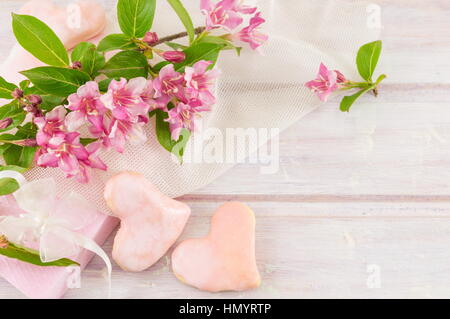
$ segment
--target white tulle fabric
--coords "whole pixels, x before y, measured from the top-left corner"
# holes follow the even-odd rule
[[[332,68],[338,69],[351,78],[356,78],[354,59],[359,46],[377,38],[377,30],[367,27],[367,3],[363,1],[327,0],[260,0],[258,5],[267,21],[264,29],[270,36],[270,41],[262,48],[263,56],[246,48],[239,59],[233,51],[223,52],[218,67],[223,71],[217,86],[218,101],[213,110],[204,120],[204,128],[213,127],[225,132],[225,128],[277,128],[284,130],[320,105],[318,99],[303,86],[305,82],[315,77],[320,61]],[[80,194],[106,213],[108,211],[103,198],[103,190],[106,179],[120,171],[130,170],[142,173],[163,192],[173,197],[189,193],[208,184],[232,167],[232,164],[200,164],[186,163],[182,165],[175,163],[168,152],[163,149],[156,140],[153,123],[147,129],[148,141],[145,145],[128,147],[123,156],[112,151],[102,155],[109,167],[109,172],[93,172],[91,182],[86,185],[77,183],[74,179],[66,179],[58,169],[33,168],[26,176],[30,180],[51,177],[56,179],[60,195],[74,191]],[[154,29],[161,36],[167,35],[181,31],[183,27],[168,5],[163,1],[159,1]],[[199,10],[199,0],[188,0],[183,2],[192,14],[197,26],[204,25],[204,19]],[[239,149],[235,153],[245,156],[249,150]]]

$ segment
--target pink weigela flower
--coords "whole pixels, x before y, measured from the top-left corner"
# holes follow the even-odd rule
[[[37,145],[45,147],[54,143],[58,144],[59,142],[56,140],[64,139],[66,134],[65,125],[65,117],[67,113],[66,109],[62,105],[54,109],[46,114],[45,117],[38,117],[33,120],[39,129],[36,136]]]
[[[88,121],[91,125],[90,130],[95,135],[104,132],[105,130],[103,118],[107,109],[101,100],[101,94],[97,82],[90,81],[78,89],[77,93],[72,94],[68,98],[69,105],[66,107],[73,112],[70,112],[66,117],[66,124],[69,131],[74,131],[83,126]]]
[[[185,73],[184,78],[186,82],[186,93],[190,99],[196,99],[200,100],[203,105],[213,105],[216,101],[215,97],[212,92],[217,78],[220,74],[220,71],[216,69],[207,71],[208,67],[213,63],[210,61],[203,61],[196,62],[192,67],[185,67]]]
[[[259,28],[261,24],[265,23],[265,19],[262,18],[259,11],[255,16],[251,18],[248,26],[244,28],[236,34],[232,35],[232,39],[237,40],[248,43],[253,50],[257,49],[266,42],[268,41],[268,35],[264,34],[259,31]]]
[[[346,82],[344,75],[340,72],[335,70],[330,70],[322,63],[321,63],[318,74],[316,79],[308,82],[305,85],[315,93],[317,94],[321,101],[327,102],[329,96],[334,92],[340,88],[339,84]]]
[[[138,78],[135,78],[128,81],[122,77],[120,81],[112,80],[109,86],[107,93],[102,96],[101,100],[107,109],[111,110],[112,115],[115,119],[134,122],[137,122],[139,116],[146,116],[150,108],[148,104],[144,102],[141,96],[146,88],[147,86],[147,79],[142,77]]]
[[[69,132],[64,124],[65,118],[67,112],[63,106],[59,106],[48,113],[44,117],[36,118],[35,122],[39,129],[36,137],[37,143],[40,147],[36,155],[38,165],[44,167],[58,167],[69,177],[76,176],[77,180],[83,183],[88,182],[87,167],[96,168],[106,171],[106,166],[97,155],[99,148],[99,143],[93,143],[85,147],[80,142],[80,134],[77,132]]]
[[[110,124],[109,134],[103,138],[103,145],[114,148],[117,152],[122,153],[124,152],[126,143],[129,142],[133,145],[138,145],[144,143],[147,139],[147,137],[144,130],[144,126],[148,120],[142,120],[135,122],[113,119]]]
[[[40,147],[37,153],[37,165],[44,167],[58,167],[69,177],[76,176],[77,180],[84,183],[88,182],[87,167],[96,168],[106,170],[106,166],[97,155],[98,148],[98,143],[94,143],[86,147],[80,143],[80,134],[77,132],[68,132],[64,126],[66,111],[64,107],[60,106],[48,113],[44,117],[36,118],[35,122],[38,127],[37,142]]]
[[[102,100],[111,113],[105,121],[108,129],[106,134],[102,138],[102,143],[107,147],[112,147],[121,153],[123,152],[127,141],[129,141],[133,144],[138,144],[146,141],[146,136],[143,127],[148,121],[148,114],[149,110],[159,107],[154,98],[155,92],[153,81],[142,78],[135,78],[128,81],[125,79],[111,82],[108,91],[102,98]]]
[[[168,119],[165,121],[168,122],[171,133],[171,137],[173,141],[178,141],[181,134],[182,129],[186,129],[192,132],[196,130],[196,122],[199,118],[201,112],[205,112],[210,111],[210,107],[206,105],[202,104],[201,100],[193,99],[188,103],[184,103],[180,102],[175,107],[168,111]]]
[[[154,79],[153,83],[153,87],[155,91],[155,96],[157,103],[165,105],[174,97],[183,100],[184,98],[184,89],[185,81],[183,75],[175,71],[173,64],[168,64],[161,69],[158,77]]]
[[[241,13],[246,14],[255,12],[256,8],[252,8],[247,6],[241,5],[241,1],[237,0],[223,0],[215,4],[210,0],[201,0],[201,9],[203,14],[206,15],[206,30],[209,30],[220,27],[223,27],[229,30],[233,30],[241,24],[242,24],[243,20]]]

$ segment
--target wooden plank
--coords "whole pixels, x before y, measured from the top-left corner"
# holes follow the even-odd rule
[[[366,102],[356,105],[350,114],[341,113],[336,104],[327,104],[307,116],[294,126],[282,134],[280,142],[280,169],[276,174],[268,175],[261,174],[261,165],[247,163],[236,166],[233,170],[210,185],[193,193],[197,195],[214,194],[284,194],[305,196],[322,194],[345,195],[448,195],[450,175],[448,169],[450,150],[448,146],[450,134],[450,115],[447,102],[441,103],[390,103],[386,101],[380,104]],[[370,99],[374,97],[367,97],[365,101]]]
[[[449,211],[449,151],[450,123],[449,108],[450,70],[448,31],[450,27],[450,3],[446,0],[423,1],[419,0],[378,0],[382,10],[383,38],[385,47],[379,70],[389,75],[378,99],[368,96],[349,114],[339,113],[337,103],[328,103],[281,135],[281,169],[276,175],[261,175],[257,165],[241,164],[209,186],[183,198],[193,207],[193,213],[183,238],[198,237],[207,233],[211,214],[220,202],[232,199],[248,202],[257,214],[257,258],[264,282],[261,288],[250,292],[213,294],[203,293],[179,283],[171,273],[167,257],[144,273],[132,274],[114,268],[112,297],[121,298],[254,298],[375,297],[426,297],[449,298]],[[102,280],[102,261],[96,257],[83,274],[82,289],[70,291],[66,298],[102,298],[106,296],[106,282]],[[4,23],[0,35],[4,44],[0,48],[0,60],[7,55],[14,39],[9,26],[9,12],[17,9],[26,0],[2,0],[0,17]],[[21,294],[4,281],[0,279],[0,298],[21,298]],[[112,243],[111,237],[105,247],[110,254]],[[115,0],[103,0],[112,6]]]
[[[179,283],[170,271],[170,259],[166,257],[143,273],[126,273],[115,267],[113,274],[112,297],[119,298],[304,298],[324,297],[343,298],[349,297],[363,298],[404,297],[408,298],[431,297],[450,298],[449,260],[450,204],[360,203],[294,203],[250,202],[250,206],[255,210],[257,217],[256,243],[258,264],[263,280],[261,288],[250,292],[212,294],[202,292]],[[67,298],[103,298],[107,296],[106,283],[102,278],[103,262],[96,257],[82,276],[82,288],[68,292]],[[193,214],[182,238],[200,237],[208,233],[210,217],[219,203],[213,202],[191,203]],[[0,279],[0,299],[21,296]],[[109,254],[112,243],[111,238],[104,247]]]

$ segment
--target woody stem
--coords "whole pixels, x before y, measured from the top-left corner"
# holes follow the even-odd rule
[[[186,32],[181,32],[179,33],[164,37],[158,40],[153,46],[155,46],[181,38],[188,36],[188,33]],[[203,33],[206,29],[205,27],[198,27],[194,30],[196,35]]]

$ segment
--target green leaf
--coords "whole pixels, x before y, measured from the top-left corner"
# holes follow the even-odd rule
[[[153,22],[156,6],[156,0],[119,0],[117,5],[117,9],[119,24],[121,29],[124,34],[130,37],[135,38],[141,38],[151,29]]]
[[[80,143],[84,146],[86,146],[92,143],[97,141],[99,139],[93,138],[80,138]]]
[[[211,61],[214,63],[209,67],[212,68],[216,62],[219,55],[219,52],[223,49],[224,45],[223,44],[207,43],[199,43],[192,46],[185,50],[186,58],[184,62],[175,65],[175,70],[179,72],[183,72],[186,66],[191,66],[197,62],[202,60]]]
[[[18,127],[17,131],[15,135],[20,139],[23,139],[32,138],[36,137],[37,131],[37,127],[34,123],[30,122],[29,122],[24,125],[19,127]]]
[[[27,169],[31,167],[34,161],[35,154],[38,148],[39,147],[23,147],[16,145],[10,145],[3,153],[4,160],[7,165],[12,165],[20,167]],[[20,140],[21,139],[33,138],[36,136],[37,128],[33,123],[30,122],[20,127],[19,127],[15,135],[16,138]],[[2,138],[6,138],[3,134]]]
[[[7,248],[0,248],[0,254],[7,257],[18,260],[35,265],[45,267],[54,266],[59,267],[76,266],[80,265],[76,262],[66,258],[57,260],[52,262],[45,263],[41,261],[40,255],[38,251],[21,246],[17,245],[18,244],[9,243]]]
[[[242,47],[238,47],[236,46],[231,42],[223,38],[215,36],[204,36],[199,39],[198,38],[198,43],[213,43],[223,45],[223,50],[236,50],[236,51],[239,57],[242,50]]]
[[[188,130],[184,129],[182,130],[179,141],[172,140],[171,135],[169,124],[164,120],[168,118],[167,113],[162,110],[158,109],[156,112],[156,133],[159,143],[168,151],[174,154],[181,162],[187,142],[188,142],[191,134]]]
[[[358,70],[363,79],[371,82],[373,74],[377,65],[381,53],[382,47],[382,41],[376,41],[364,45],[360,48],[358,52],[356,61]]]
[[[37,147],[24,147],[16,145],[11,145],[8,149],[4,151],[3,156],[6,164],[13,165],[25,168],[30,168],[33,163],[35,154],[37,150]]]
[[[62,42],[57,36],[45,23],[34,17],[26,15],[13,14],[13,31],[20,45],[38,59],[48,65],[65,67],[69,65],[69,60],[67,52]]]
[[[98,70],[104,67],[105,63],[105,58],[103,54],[97,51],[96,45],[87,42],[83,42],[78,44],[73,51],[71,56],[72,62],[78,61],[81,62],[82,67],[82,71],[83,71],[92,76],[95,76]]]
[[[26,95],[34,94],[39,95],[42,99],[42,103],[39,107],[45,111],[50,111],[57,106],[59,106],[65,104],[66,97],[54,96],[56,95],[49,94],[35,87],[29,87],[24,91]]]
[[[102,39],[98,45],[98,51],[102,52],[106,52],[114,50],[122,50],[133,49],[137,48],[136,44],[131,40],[129,36],[122,34],[111,34]]]
[[[24,112],[20,112],[22,113],[17,113],[13,115],[10,116],[10,117],[13,121],[7,128],[3,129],[0,130],[0,132],[4,132],[9,131],[15,128],[21,124],[22,124],[25,119],[26,115]]]
[[[350,96],[347,96],[342,99],[340,106],[340,110],[343,112],[349,112],[349,111],[351,107],[356,101],[359,98],[364,94],[371,90],[372,90],[376,87],[375,85],[371,85]]]
[[[8,195],[13,193],[20,188],[20,186],[16,180],[12,178],[0,178],[0,196],[3,196]]]
[[[166,45],[175,50],[186,50],[188,47],[184,45],[179,44],[174,42],[165,42]]]
[[[0,119],[11,118],[13,121],[11,125],[4,129],[1,129],[0,132],[3,132],[11,130],[22,124],[25,119],[26,115],[22,108],[20,108],[18,101],[14,101],[10,103],[1,107],[0,108]]]
[[[3,196],[8,195],[13,193],[20,188],[20,186],[16,180],[12,178],[1,178],[0,181],[0,196]],[[19,167],[11,165],[7,166],[0,166],[0,171],[12,170],[21,173],[25,173],[26,169]]]
[[[113,79],[108,78],[108,79],[103,80],[99,82],[99,88],[100,92],[107,92],[110,83]]]
[[[4,78],[0,77],[0,98],[5,99],[12,99],[12,91],[17,88],[17,86],[11,83],[7,82]]]
[[[195,34],[195,29],[191,18],[189,14],[183,5],[180,0],[167,0],[174,10],[178,16],[185,27],[188,34],[190,43],[194,42]]]
[[[169,61],[163,61],[161,62],[160,62],[152,67],[152,69],[155,73],[159,73],[161,69],[165,66],[172,63],[168,62]]]
[[[20,82],[19,86],[21,90],[25,91],[30,87],[28,86],[32,83],[28,80],[24,80]]]
[[[22,174],[26,172],[28,170],[25,168],[12,165],[7,165],[5,166],[0,166],[0,171],[4,171],[11,170],[18,172]]]
[[[77,91],[80,86],[91,80],[88,74],[77,70],[54,67],[39,67],[30,70],[19,72],[24,75],[39,89],[49,94],[61,97],[65,97]]]
[[[40,108],[47,112],[52,110],[56,107],[64,104],[64,103],[66,99],[65,97],[61,97],[49,94],[41,94],[40,96],[42,99],[42,103],[40,106]]]
[[[19,105],[18,101],[13,101],[8,104],[4,105],[0,107],[0,120],[2,120],[6,118],[6,117],[10,117],[20,112],[24,112],[23,111],[19,106]]]
[[[144,55],[136,51],[122,51],[117,54],[110,59],[106,64],[103,70],[99,71],[104,74],[110,78],[118,78],[122,77],[128,79],[139,77],[148,77],[148,69],[149,67],[147,59]]]
[[[375,83],[375,85],[376,85],[380,84],[383,80],[387,78],[388,77],[384,74],[383,74],[379,76]]]

